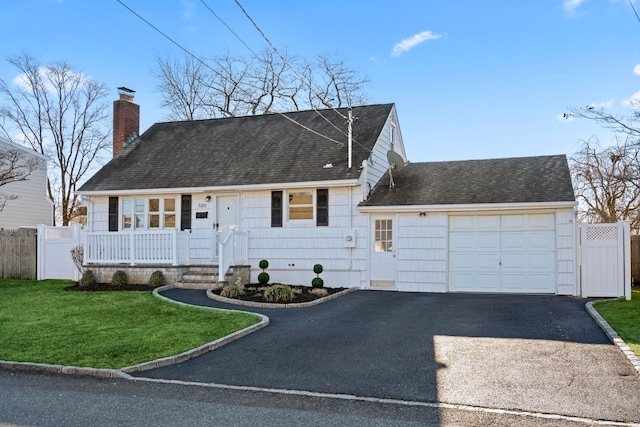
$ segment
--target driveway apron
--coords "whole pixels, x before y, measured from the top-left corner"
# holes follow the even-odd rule
[[[233,385],[309,391],[426,402],[442,402],[503,409],[511,409],[603,419],[640,422],[640,381],[631,366],[584,309],[585,300],[559,296],[405,293],[374,291],[359,291],[314,307],[295,309],[264,309],[235,306],[208,299],[204,291],[174,289],[163,292],[166,297],[191,304],[262,313],[271,319],[268,327],[212,352],[180,364],[137,373],[141,377]]]

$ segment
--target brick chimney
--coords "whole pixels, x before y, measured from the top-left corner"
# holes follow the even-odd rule
[[[125,146],[125,142],[138,136],[140,123],[140,106],[134,103],[133,100],[135,91],[124,87],[118,87],[119,99],[114,101],[113,106],[113,157],[118,156]]]

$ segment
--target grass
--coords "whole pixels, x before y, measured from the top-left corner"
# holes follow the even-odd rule
[[[73,282],[55,280],[39,281],[17,280],[0,280],[0,360],[42,363],[87,367],[116,369],[184,352],[259,322],[260,317],[247,313],[199,308],[175,304],[154,297],[151,292],[124,291],[118,292],[74,292],[63,290]]]
[[[640,290],[632,290],[632,299],[628,301],[620,299],[600,302],[594,305],[595,308],[626,343],[636,355],[640,357]]]

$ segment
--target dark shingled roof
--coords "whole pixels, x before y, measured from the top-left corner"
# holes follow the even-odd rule
[[[353,137],[357,142],[353,144],[352,169],[348,168],[346,120],[333,110],[321,110],[322,116],[313,110],[283,114],[287,117],[323,135],[345,144],[341,145],[326,139],[296,124],[279,114],[274,114],[192,121],[156,123],[107,164],[83,185],[79,190],[92,192],[142,189],[188,188],[355,179],[359,177],[361,164],[369,155],[392,109],[393,103],[353,107],[353,116],[358,118],[354,126]],[[334,168],[322,168],[327,162],[332,162]],[[347,116],[347,108],[340,108],[340,113]]]
[[[390,189],[388,172],[373,190],[369,199],[359,206],[441,205],[460,204],[554,202],[575,201],[567,160],[565,155],[459,161],[409,163],[402,170],[392,173],[396,188]]]

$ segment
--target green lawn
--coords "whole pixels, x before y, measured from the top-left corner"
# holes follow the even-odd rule
[[[614,300],[601,302],[593,305],[596,309],[610,325],[627,344],[636,355],[640,357],[640,291],[634,290],[630,301],[622,300]]]
[[[259,322],[260,317],[247,313],[190,307],[164,301],[153,296],[151,292],[124,291],[120,292],[73,292],[64,290],[72,282],[51,280],[44,281],[0,280],[0,360],[44,363],[99,368],[120,368],[180,353],[199,346]]]

